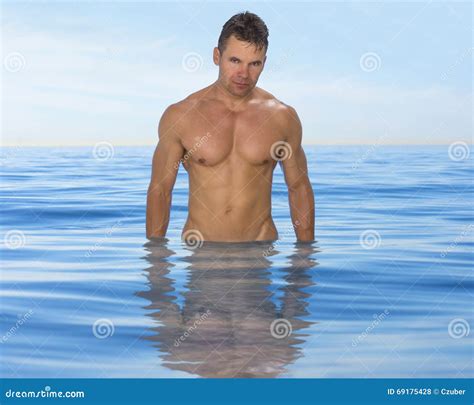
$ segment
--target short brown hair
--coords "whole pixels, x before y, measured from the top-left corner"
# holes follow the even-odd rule
[[[265,48],[265,51],[268,47],[268,37],[269,33],[266,25],[260,17],[253,13],[247,11],[245,12],[239,13],[231,17],[223,26],[218,42],[218,48],[221,53],[224,51],[228,38],[233,35],[239,40],[248,42],[255,45],[259,50]]]

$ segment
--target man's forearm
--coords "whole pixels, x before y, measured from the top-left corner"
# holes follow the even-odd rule
[[[298,241],[314,241],[315,208],[314,199],[314,194],[309,179],[301,183],[296,187],[292,189],[289,189],[289,201],[292,221],[294,225],[295,233]]]
[[[158,188],[152,189],[150,186],[147,196],[146,219],[146,237],[149,239],[154,238],[165,237],[169,222],[171,202],[171,192]]]

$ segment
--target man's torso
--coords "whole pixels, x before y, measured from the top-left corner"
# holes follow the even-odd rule
[[[182,234],[199,231],[204,240],[224,241],[271,240],[277,239],[277,232],[271,216],[271,196],[273,171],[277,162],[272,156],[272,147],[278,142],[284,141],[286,136],[285,132],[286,106],[264,91],[256,88],[258,97],[243,108],[229,109],[221,102],[206,96],[206,88],[181,102],[181,115],[177,124],[180,141],[186,151],[182,161],[189,176],[189,215]]]

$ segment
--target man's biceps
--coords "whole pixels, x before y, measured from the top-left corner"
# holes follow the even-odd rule
[[[158,159],[169,164],[170,162],[173,163],[176,161],[180,161],[184,154],[184,148],[179,144],[162,144],[158,146],[157,160]]]
[[[284,176],[284,178],[287,184],[292,181],[293,178],[297,176],[297,171],[296,167],[289,162],[288,161],[286,162],[281,162],[282,164],[282,169]]]
[[[300,158],[298,159],[288,159],[287,161],[283,162],[282,168],[284,173],[287,178],[291,180],[293,178],[298,178],[304,174],[307,174],[307,168],[305,160]]]
[[[150,186],[156,191],[163,190],[170,190],[172,189],[177,176],[179,166],[173,166],[175,167],[165,165],[161,164],[153,167],[153,172],[151,178],[151,182]]]
[[[291,156],[288,158],[280,161],[281,168],[282,168],[285,172],[297,170],[298,166],[298,160],[296,156]]]
[[[166,154],[163,158],[162,166],[165,171],[171,173],[176,173],[182,160],[182,156],[177,154],[173,154],[169,153],[171,154]]]
[[[179,167],[180,160],[170,159],[170,157],[164,156],[161,159],[158,155],[153,163],[152,176],[152,181],[157,181],[163,183],[172,182],[177,175]]]
[[[290,191],[293,190],[299,189],[299,187],[306,183],[307,175],[303,173],[294,172],[289,175],[285,177],[285,179],[287,186]]]

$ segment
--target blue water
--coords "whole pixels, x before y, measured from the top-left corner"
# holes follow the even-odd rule
[[[290,226],[287,193],[280,168],[275,169],[273,195],[273,214],[281,239],[273,244],[259,243],[230,244],[206,243],[197,249],[179,241],[186,214],[188,184],[185,171],[180,170],[174,192],[168,242],[149,244],[144,237],[145,203],[153,147],[115,148],[113,158],[95,159],[91,148],[3,148],[2,153],[1,228],[2,248],[0,376],[10,377],[473,377],[473,304],[473,157],[458,161],[449,157],[447,147],[305,147],[315,196],[317,243],[296,244]],[[275,320],[282,324],[275,330]]]

